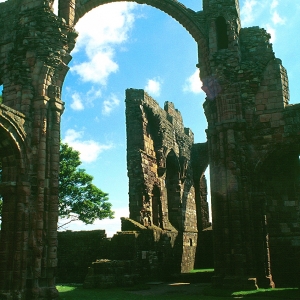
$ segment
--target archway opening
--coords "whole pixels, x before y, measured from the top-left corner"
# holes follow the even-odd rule
[[[4,128],[1,122],[0,129],[0,225],[1,229],[0,240],[0,251],[5,254],[0,258],[5,260],[5,256],[9,255],[14,249],[14,243],[13,239],[15,236],[15,230],[18,225],[21,231],[21,223],[23,216],[22,214],[21,203],[18,207],[18,201],[22,202],[19,197],[17,187],[17,182],[22,180],[22,175],[20,174],[19,163],[20,163],[19,152],[14,141],[8,131],[8,128]]]
[[[87,148],[92,149],[94,145],[102,149],[99,161],[85,160],[83,166],[95,179],[95,184],[104,191],[109,193],[109,198],[116,212],[116,219],[128,216],[128,180],[126,172],[125,119],[123,100],[125,90],[129,88],[143,89],[163,107],[165,101],[171,101],[181,113],[184,126],[193,130],[195,142],[204,142],[206,138],[205,130],[207,126],[202,105],[205,96],[201,89],[201,84],[196,85],[195,81],[199,83],[199,72],[195,67],[198,55],[197,45],[194,40],[182,26],[165,13],[148,5],[123,6],[119,13],[114,15],[118,10],[114,4],[110,4],[99,6],[99,11],[105,10],[103,17],[98,14],[98,8],[91,11],[79,22],[76,29],[79,33],[78,46],[72,54],[71,71],[66,78],[63,93],[63,100],[66,104],[66,108],[62,118],[62,139],[77,150],[85,152]],[[109,36],[99,28],[107,26],[102,23],[85,24],[80,22],[90,18],[94,20],[114,20],[113,24],[119,24],[120,20],[126,21],[120,23],[125,31],[121,31],[114,26],[112,31],[108,30]],[[172,225],[179,228],[179,224],[183,223],[180,216],[181,204],[177,203],[171,213]],[[97,227],[112,230],[115,226],[106,226],[112,222],[104,220],[95,223]],[[149,189],[145,190],[143,194],[146,203],[149,198],[151,204],[151,194],[156,195],[151,184]],[[68,229],[90,229],[95,227],[82,225],[74,227],[70,225]],[[160,214],[155,213],[153,223],[160,224]],[[132,197],[136,207],[145,201]],[[138,208],[134,220],[140,222],[141,218]],[[177,178],[177,196],[181,195],[179,189],[181,184]],[[162,218],[162,222],[169,217],[164,213],[168,210],[163,206],[164,214]],[[161,187],[161,197],[165,199],[166,193],[165,189]],[[124,38],[123,40],[109,39],[116,36]],[[196,247],[196,240],[193,236],[193,244],[191,248]],[[139,184],[143,186],[143,177]],[[113,233],[109,232],[108,236],[114,234],[118,227]],[[95,35],[88,35],[95,30]],[[154,150],[155,145],[148,148]],[[101,41],[95,46],[100,37]],[[107,43],[102,43],[107,38]],[[105,9],[111,6],[111,10]]]
[[[168,154],[166,161],[166,178],[165,182],[166,182],[167,195],[168,215],[170,223],[178,230],[181,226],[181,210],[182,206],[181,199],[181,184],[179,179],[180,171],[180,167],[177,156],[173,150]]]
[[[203,111],[201,98],[205,98],[200,88],[192,90],[190,84],[195,79],[199,81],[199,75],[195,71],[195,59],[197,55],[197,45],[193,39],[182,26],[165,13],[147,5],[137,4],[135,13],[141,17],[136,18],[134,25],[126,34],[128,38],[125,43],[121,42],[112,51],[116,56],[110,56],[112,62],[118,64],[118,71],[112,72],[106,77],[105,89],[96,77],[92,79],[82,76],[75,71],[81,69],[81,74],[85,74],[85,70],[80,62],[82,50],[80,56],[77,48],[73,54],[74,58],[71,64],[71,71],[67,76],[63,93],[63,99],[66,103],[66,109],[62,118],[62,136],[65,141],[78,146],[88,141],[96,141],[99,146],[107,146],[107,150],[101,151],[101,162],[85,163],[83,167],[94,176],[95,182],[103,191],[108,192],[113,205],[121,206],[120,215],[116,214],[116,218],[127,215],[127,202],[128,180],[126,174],[126,150],[124,146],[125,136],[125,127],[123,99],[125,90],[130,87],[143,88],[162,106],[165,101],[174,101],[176,108],[182,113],[184,125],[191,128],[195,135],[195,141],[205,141],[206,120]],[[81,26],[78,22],[79,44],[81,35],[80,26],[88,28],[87,24]],[[77,82],[81,90],[76,90],[71,82]],[[204,123],[199,125],[199,115],[203,116]],[[113,3],[100,6],[99,11],[107,6],[113,6]],[[95,9],[82,18],[87,18],[97,9]],[[98,57],[97,53],[94,47],[93,57]],[[92,83],[88,88],[83,85],[88,82]],[[88,44],[85,31],[84,43]],[[93,126],[89,126],[86,121],[88,119]],[[72,128],[72,136],[67,134]],[[119,140],[111,142],[111,137]],[[83,50],[84,45],[82,44],[78,47]],[[98,31],[97,35],[102,36],[102,32]],[[108,175],[115,169],[113,176]],[[70,104],[66,98],[72,99]],[[98,47],[103,49],[103,43]],[[98,172],[103,169],[107,170],[104,172]],[[86,64],[90,61],[86,57]],[[97,67],[95,62],[92,67]],[[120,75],[127,73],[125,77]],[[102,141],[99,137],[105,137]],[[190,106],[185,104],[189,101]],[[99,29],[98,25],[93,27]],[[87,113],[92,110],[91,114]]]

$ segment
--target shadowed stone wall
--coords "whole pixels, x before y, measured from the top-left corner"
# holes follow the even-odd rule
[[[275,280],[281,285],[284,277],[287,282],[287,266],[291,266],[291,260],[297,267],[299,263],[299,229],[299,206],[297,177],[299,176],[299,135],[298,124],[299,105],[289,105],[289,93],[287,73],[280,60],[276,58],[269,40],[270,36],[265,30],[258,27],[240,28],[238,1],[214,0],[216,1],[204,1],[204,12],[211,21],[209,29],[210,39],[210,64],[214,75],[209,84],[204,86],[208,97],[204,104],[205,112],[208,122],[207,134],[210,159],[211,191],[213,218],[215,275],[213,283],[217,286],[242,286],[246,288],[257,284],[261,286],[273,286],[272,272]],[[219,27],[223,19],[227,28],[226,32]],[[217,8],[222,6],[222,12]]]
[[[58,232],[58,251],[57,255],[58,259],[57,278],[57,283],[83,283],[87,274],[88,268],[91,264],[93,262],[100,258],[110,258],[110,239],[107,238],[104,230],[95,230],[91,231],[72,231]]]

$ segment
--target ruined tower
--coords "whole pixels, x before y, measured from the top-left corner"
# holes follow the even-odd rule
[[[209,147],[214,240],[215,248],[215,268],[214,285],[219,286],[241,286],[247,288],[257,285],[262,286],[274,286],[271,270],[275,271],[276,277],[280,280],[279,273],[286,269],[285,264],[290,264],[285,258],[290,251],[297,251],[296,241],[300,233],[295,227],[299,222],[296,211],[299,203],[295,176],[288,176],[288,168],[294,175],[298,167],[298,136],[291,128],[291,119],[287,118],[288,115],[297,114],[297,108],[289,105],[289,96],[287,74],[280,60],[276,58],[270,43],[270,36],[265,30],[258,27],[242,28],[240,24],[238,1],[231,0],[225,1],[203,1],[203,11],[207,23],[207,35],[209,39],[209,58],[211,70],[210,76],[202,76],[203,88],[207,95],[204,106],[208,124],[207,135]],[[277,165],[270,157],[278,157],[286,152],[286,147],[291,143],[296,143],[292,155],[295,167],[291,161],[286,165],[285,178],[272,175],[267,170],[271,162]],[[285,180],[290,180],[295,183],[288,196],[284,184]],[[281,180],[279,195],[275,196],[270,187],[275,185]],[[275,222],[282,222],[281,227]],[[277,262],[272,263],[274,256]],[[281,266],[279,271],[277,264]]]
[[[127,140],[127,160],[129,183],[129,198],[130,218],[153,230],[170,231],[175,236],[181,250],[173,250],[180,253],[179,262],[182,266],[176,271],[187,272],[193,269],[197,244],[198,234],[197,217],[200,229],[208,225],[208,209],[206,195],[200,196],[201,183],[205,180],[203,174],[207,166],[207,155],[200,157],[199,152],[201,147],[206,149],[206,145],[195,145],[192,130],[184,127],[182,117],[180,113],[171,102],[166,102],[164,110],[160,108],[157,102],[142,90],[128,89],[126,93],[126,118]],[[194,176],[193,167],[201,173]],[[198,156],[192,165],[193,154]]]
[[[249,170],[245,161],[248,159],[245,148],[247,141],[246,131],[251,125],[254,109],[254,101],[253,96],[257,91],[259,84],[258,73],[262,71],[257,66],[254,55],[249,56],[249,48],[254,46],[249,39],[243,39],[245,31],[241,30],[238,1],[232,0],[203,1],[203,11],[207,20],[209,43],[209,57],[211,69],[211,77],[203,78],[204,88],[207,95],[207,99],[204,105],[208,123],[207,137],[208,137],[210,161],[214,241],[215,247],[215,269],[214,284],[225,286],[244,285],[255,286],[258,277],[263,278],[269,278],[267,285],[273,285],[270,271],[262,268],[260,276],[256,263],[260,256],[264,256],[267,261],[269,260],[268,246],[265,241],[261,241],[260,245],[265,244],[258,251],[252,243],[257,232],[253,232],[253,209],[249,194],[245,187],[248,183]],[[261,64],[266,64],[274,55],[270,46],[266,45],[267,35],[262,32],[257,39],[260,44],[256,49],[265,52]],[[250,79],[245,81],[244,74]]]

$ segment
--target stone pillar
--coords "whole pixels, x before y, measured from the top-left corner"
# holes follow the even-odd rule
[[[21,6],[16,7],[10,1],[5,3],[6,18],[17,26],[6,27],[0,32],[3,39],[0,53],[1,65],[3,69],[3,103],[11,108],[20,111],[26,118],[24,125],[24,140],[22,144],[13,140],[11,142],[18,151],[13,152],[15,162],[2,158],[4,163],[3,176],[7,182],[6,187],[2,187],[2,193],[4,197],[2,230],[0,252],[0,294],[8,299],[58,299],[58,293],[55,286],[55,271],[57,262],[58,186],[60,134],[60,118],[64,108],[60,93],[65,76],[68,70],[67,65],[71,58],[69,52],[73,49],[77,35],[71,27],[52,13],[50,2],[40,1],[23,1]]]

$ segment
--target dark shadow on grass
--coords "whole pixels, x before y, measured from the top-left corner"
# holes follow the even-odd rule
[[[73,285],[69,284],[67,285],[57,286],[58,292],[59,290],[60,300],[84,300],[82,299],[91,300],[105,299],[114,300],[138,300],[141,298],[137,295],[129,294],[126,290],[121,288],[99,289],[84,289],[82,285]],[[139,285],[135,288],[138,290],[146,289],[146,286]],[[134,290],[134,287],[131,288]]]

